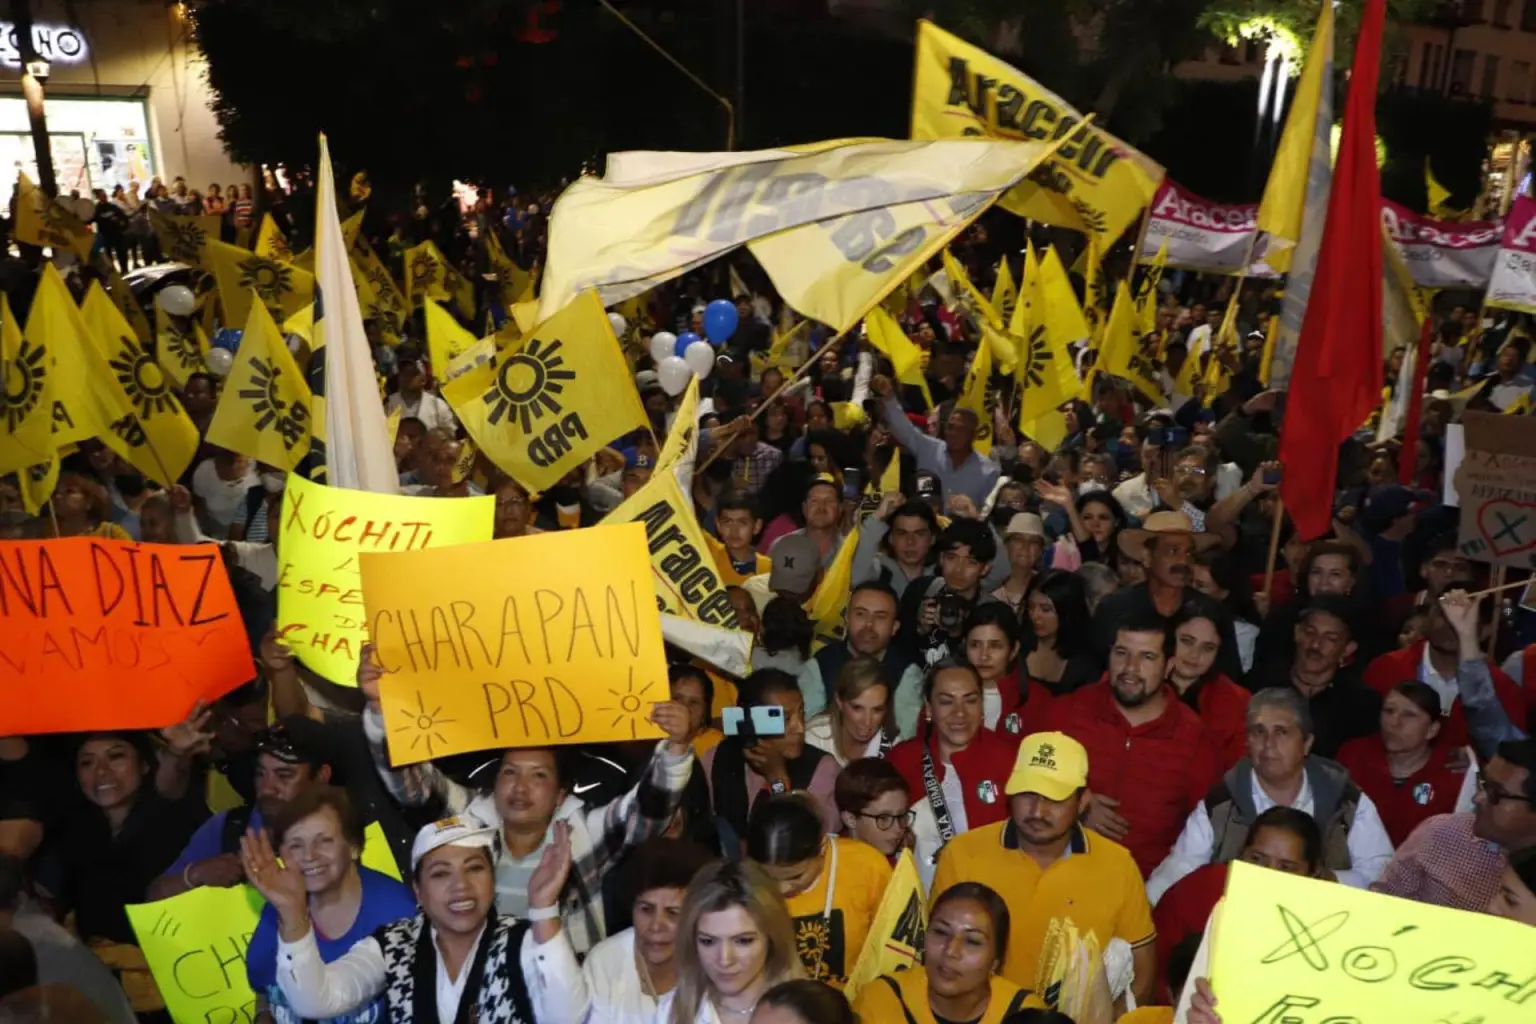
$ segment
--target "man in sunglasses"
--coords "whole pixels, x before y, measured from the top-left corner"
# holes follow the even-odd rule
[[[1401,845],[1373,889],[1394,895],[1436,905],[1475,911],[1485,911],[1500,889],[1509,854],[1536,848],[1536,741],[1528,737],[1520,723],[1510,723],[1496,696],[1478,635],[1477,600],[1458,589],[1440,598],[1441,611],[1456,630],[1461,647],[1458,683],[1474,745],[1484,757],[1496,742],[1481,771],[1472,814],[1437,815],[1423,822]]]
[[[149,887],[149,900],[165,899],[203,885],[230,887],[245,880],[239,857],[239,840],[249,827],[258,831],[300,793],[313,786],[329,783],[333,772],[318,723],[297,714],[280,720],[257,737],[254,782],[255,802],[213,815],[199,828],[172,866]]]

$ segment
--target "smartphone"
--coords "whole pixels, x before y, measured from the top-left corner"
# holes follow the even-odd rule
[[[863,474],[861,468],[855,467],[843,468],[843,495],[846,500],[858,500],[863,494]]]
[[[1166,447],[1168,443],[1168,434],[1165,428],[1160,426],[1152,428],[1148,433],[1147,441],[1154,446],[1160,448]]]
[[[747,709],[739,706],[729,706],[722,710],[722,724],[724,734],[729,737],[738,736],[748,740],[785,736],[784,708],[775,704]]]
[[[1267,485],[1276,485],[1280,483],[1282,472],[1279,468],[1274,469],[1266,469],[1263,474],[1263,483]]]

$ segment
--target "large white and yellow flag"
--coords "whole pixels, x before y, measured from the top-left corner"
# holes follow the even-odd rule
[[[1106,131],[1091,124],[1067,102],[1019,70],[923,19],[919,21],[910,133],[914,139],[944,139],[969,136],[1061,143],[1057,154],[1001,199],[1002,205],[1019,216],[1088,233],[1106,250],[1147,207],[1165,174],[1163,167]]]
[[[845,140],[743,153],[626,152],[610,156],[605,177],[582,177],[554,203],[538,318],[546,320],[585,289],[596,288],[603,306],[614,305],[746,244],[789,304],[801,313],[844,331],[998,197],[1054,151],[1052,142],[955,139],[939,141]]]

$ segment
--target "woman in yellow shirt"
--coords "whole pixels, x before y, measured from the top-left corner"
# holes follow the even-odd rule
[[[776,882],[794,920],[797,948],[807,977],[841,988],[858,958],[893,870],[882,854],[869,845],[853,839],[826,835],[820,811],[803,794],[784,794],[759,803],[749,822],[746,853]]]
[[[96,481],[73,471],[60,472],[50,503],[51,513],[44,521],[44,532],[47,537],[87,536],[110,540],[132,541],[132,537],[119,526],[109,521],[110,505],[106,489]]]
[[[924,943],[924,966],[881,976],[861,987],[853,1005],[860,1020],[917,1024],[955,1024],[959,1022],[998,1024],[1017,1010],[1045,1006],[1037,997],[997,975],[1006,957],[1010,923],[1009,909],[997,892],[979,883],[961,882],[942,893],[933,904]]]

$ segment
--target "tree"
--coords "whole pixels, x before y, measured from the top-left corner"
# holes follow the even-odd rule
[[[1323,3],[1334,0],[1209,0],[1199,22],[1202,27],[1235,45],[1243,39],[1273,40],[1298,70],[1308,51]],[[1347,68],[1352,61],[1354,44],[1364,6],[1364,0],[1342,0],[1336,7],[1335,65]],[[1444,5],[1443,0],[1387,0],[1387,13],[1389,21],[1389,51],[1395,26],[1428,18]],[[1391,62],[1383,62],[1384,72]]]

